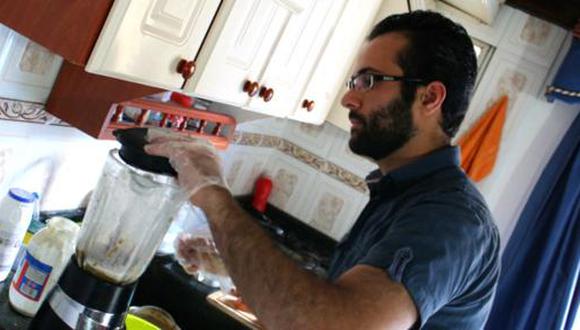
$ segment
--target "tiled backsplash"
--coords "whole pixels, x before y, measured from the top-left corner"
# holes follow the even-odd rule
[[[262,174],[269,175],[274,180],[274,188],[270,199],[271,203],[334,238],[340,238],[353,222],[368,198],[363,177],[374,167],[371,163],[353,155],[347,148],[348,134],[329,124],[314,126],[281,119],[272,118],[240,124],[233,143],[229,149],[222,153],[227,181],[233,193],[239,195],[252,193],[255,180]],[[96,140],[82,133],[44,111],[44,105],[5,99],[0,99],[0,193],[2,197],[10,187],[17,187],[39,192],[42,196],[41,209],[48,210],[75,208],[84,203],[99,177],[105,159],[109,150],[118,146],[117,142]]]
[[[350,227],[364,206],[368,198],[367,188],[363,178],[374,168],[373,164],[351,153],[347,148],[348,137],[347,133],[329,124],[318,126],[304,124],[293,121],[272,118],[241,124],[233,145],[223,154],[229,186],[235,194],[248,194],[252,192],[254,182],[262,174],[269,175],[275,183],[270,201],[273,205],[302,220],[330,236],[339,239]]]

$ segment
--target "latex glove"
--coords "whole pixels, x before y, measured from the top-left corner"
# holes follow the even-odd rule
[[[176,257],[178,262],[187,273],[193,275],[200,271],[209,273],[220,276],[228,276],[228,273],[213,241],[205,237],[195,237],[190,234],[182,233],[177,238],[175,242]]]
[[[149,129],[147,139],[150,143],[145,146],[145,151],[149,154],[168,158],[171,165],[178,174],[178,181],[181,187],[191,196],[195,195],[202,188],[213,185],[217,185],[227,189],[227,185],[222,171],[221,160],[217,154],[215,149],[211,143],[204,139],[198,139],[180,134],[161,129]]]

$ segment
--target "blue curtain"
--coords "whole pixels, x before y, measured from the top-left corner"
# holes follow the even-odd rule
[[[552,84],[546,89],[546,96],[549,102],[552,102],[556,99],[572,104],[580,103],[580,39],[574,38],[567,54],[556,75]]]
[[[485,329],[571,329],[578,306],[578,277],[580,254],[580,116],[577,116],[544,170],[531,195],[523,211],[503,254],[502,261],[502,270],[493,307]]]

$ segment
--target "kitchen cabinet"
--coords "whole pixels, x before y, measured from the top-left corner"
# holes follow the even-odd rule
[[[18,2],[4,2],[0,4],[0,21],[25,34],[65,59],[66,64],[47,104],[47,110],[65,121],[95,137],[101,135],[105,119],[111,117],[111,104],[139,97],[141,93],[168,89],[232,105],[263,114],[319,124],[325,119],[357,50],[356,46],[364,35],[382,0],[367,0],[363,7],[357,0],[198,0],[98,1],[99,5],[75,3],[68,6],[66,0],[23,0]],[[62,41],[52,32],[53,28],[60,32]],[[40,32],[48,31],[49,38]],[[77,42],[79,50],[72,47]]]
[[[87,62],[99,33],[113,3],[113,0],[83,1],[59,0],[20,0],[16,1],[6,0],[0,2],[0,22],[15,31],[61,56],[66,60],[77,65],[83,65]]]
[[[292,2],[263,0],[261,1],[237,1],[223,11],[229,11],[228,17],[222,12],[214,24],[223,24],[222,28],[211,26],[221,31],[211,30],[208,40],[215,38],[213,46],[209,41],[203,48],[198,61],[199,70],[185,86],[185,91],[207,98],[235,105],[251,111],[278,117],[287,117],[293,113],[296,105],[301,103],[304,91],[313,77],[313,73],[324,61],[340,58],[340,54],[334,54],[332,58],[325,54],[330,46],[336,50],[337,23],[354,1],[338,0],[327,0]],[[334,63],[334,69],[340,71],[340,63]],[[326,80],[326,84],[335,82]]]
[[[320,58],[302,93],[302,95],[289,118],[300,121],[319,125],[323,123],[327,116],[334,101],[345,83],[348,72],[361,44],[366,35],[381,4],[381,0],[366,0],[364,7],[357,1],[348,1],[329,41],[321,54]]]
[[[338,90],[348,66],[356,51],[352,46],[362,35],[379,6],[381,0],[370,0],[363,6],[353,0],[261,0],[243,1],[223,0],[218,8],[216,1],[195,1],[183,8],[174,5],[168,8],[170,1],[155,2],[137,5],[127,0],[116,1],[87,66],[87,71],[147,85],[176,90],[182,87],[184,93],[232,105],[263,114],[318,124],[322,123]],[[189,36],[196,41],[192,46],[182,45],[178,48],[168,46],[169,39],[144,31],[143,26],[162,13],[161,5],[181,14],[180,25],[185,32],[189,17],[202,15],[194,13],[197,7],[208,8],[204,13],[205,20],[197,19],[192,25],[198,23],[197,36]],[[192,69],[186,74],[178,74],[176,69],[182,60],[189,61]],[[153,16],[157,5],[159,14]]]
[[[45,48],[33,42],[4,26],[0,24],[0,97],[35,102],[44,103],[47,99],[62,62],[62,58],[50,52]]]
[[[155,0],[145,1],[115,0],[86,67],[87,71],[93,73],[151,86],[176,90],[182,86],[184,77],[190,74],[184,67],[194,60],[220,3],[220,0]]]
[[[264,98],[252,98],[247,108],[266,114],[276,111],[281,116],[287,116],[293,109],[292,105],[296,104],[306,84],[312,80],[311,74],[316,65],[321,65],[324,61],[323,51],[327,52],[331,35],[336,35],[335,27],[339,16],[343,11],[346,0],[320,0],[316,1],[309,1],[303,11],[290,18],[283,32],[272,56],[269,60],[262,79],[262,88],[275,90],[274,96],[269,102],[265,102]],[[336,67],[340,67],[340,63],[336,63]]]
[[[197,69],[195,74],[185,85],[184,91],[210,99],[240,107],[247,106],[252,97],[260,97],[260,88],[263,87],[261,79],[270,57],[274,54],[275,48],[285,27],[294,16],[304,11],[305,2],[269,0],[249,0],[247,1],[224,1],[208,35],[207,39],[196,62]],[[277,97],[275,86],[269,86],[274,89],[273,97]]]

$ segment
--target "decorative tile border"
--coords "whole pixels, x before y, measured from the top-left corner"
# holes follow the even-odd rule
[[[45,111],[45,105],[41,104],[15,100],[0,98],[0,120],[18,121],[60,126],[71,126]]]
[[[285,154],[302,162],[318,171],[323,173],[363,193],[367,193],[368,189],[364,179],[349,171],[306,150],[295,144],[280,137],[247,132],[242,132],[238,131],[234,135],[232,142],[233,144],[275,149]]]

